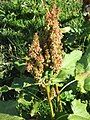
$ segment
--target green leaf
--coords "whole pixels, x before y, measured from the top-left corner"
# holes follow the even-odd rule
[[[62,100],[71,101],[69,100],[74,100],[75,95],[72,94],[72,90],[68,91],[66,91],[61,94],[61,95]]]
[[[87,92],[84,90],[89,90],[89,80],[84,81],[86,80],[84,79],[87,79],[90,75],[90,45],[88,45],[88,47],[85,53],[81,59],[77,64],[76,69],[76,77],[75,78],[78,82],[78,87],[79,87],[81,92],[83,93]],[[88,81],[88,82],[87,83],[87,81]],[[87,84],[88,84],[88,85],[87,86]]]
[[[33,116],[39,111],[38,106],[39,108],[39,103],[37,102],[33,105],[33,109],[31,111],[30,115]]]
[[[70,115],[69,118],[69,120],[89,120],[89,119],[79,116],[75,115]]]
[[[84,65],[78,62],[76,66],[76,75],[78,75],[85,72]]]
[[[71,29],[69,26],[68,27],[62,28],[61,29],[62,33],[65,33],[70,31]]]
[[[13,115],[18,115],[18,111],[17,111],[16,107],[18,103],[14,100],[10,100],[8,101],[0,101],[0,113],[3,113]],[[0,118],[0,120],[1,120],[1,119]]]
[[[31,77],[27,77],[23,75],[19,78],[18,77],[14,78],[14,82],[13,80],[11,87],[17,91],[20,91],[24,88],[22,87],[26,87],[27,84],[27,87],[32,85],[30,84],[33,83],[33,79]]]
[[[68,114],[64,112],[58,112],[56,115],[55,120],[67,120]]]
[[[70,54],[66,54],[63,61],[62,68],[64,69],[68,69],[69,68],[70,70],[71,67],[75,67],[77,61],[80,60],[81,56],[82,56],[82,52],[78,50],[76,50],[72,51]]]
[[[13,100],[8,100],[10,101],[0,101],[0,120],[24,120],[24,119],[18,116],[18,110],[16,108],[17,104],[18,105],[17,101]]]
[[[21,64],[20,61],[16,61],[14,64],[20,67],[20,66],[27,65],[25,63],[21,61]]]
[[[16,68],[22,73],[24,73],[25,69],[25,67],[26,63],[23,61],[17,61],[14,63]]]
[[[87,111],[86,109],[87,105],[88,104],[81,103],[80,100],[76,100],[76,98],[72,103],[72,107],[71,105],[73,112],[73,114],[70,114],[68,118],[68,120],[90,120],[90,115]]]
[[[76,75],[75,80],[79,81],[78,82],[78,87],[79,87],[81,92],[84,93],[86,92],[84,88],[84,80],[88,77],[90,76],[90,71],[87,71],[87,72],[80,74]]]
[[[88,71],[90,71],[90,46],[89,44],[85,53],[79,62],[79,63],[83,65],[85,70]]]
[[[0,113],[0,120],[24,120],[24,118],[16,116],[12,116],[8,114]]]
[[[78,60],[80,60],[81,56],[82,56],[82,52],[78,50],[76,50],[72,51],[70,54],[66,54],[63,61],[61,70],[57,77],[58,79],[59,77],[59,81],[57,82],[59,82],[66,79],[67,78],[71,75],[74,76],[75,67]]]
[[[23,98],[19,98],[18,101],[19,105],[20,103],[25,106],[30,106],[31,104],[31,102],[27,101]]]
[[[1,87],[0,86],[0,90],[1,94],[2,92],[6,92],[12,89],[12,88],[5,85]]]
[[[90,91],[90,77],[89,77],[85,79],[84,82],[84,88],[86,91]]]

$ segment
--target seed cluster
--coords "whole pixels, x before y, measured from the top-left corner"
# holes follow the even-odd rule
[[[46,14],[46,25],[44,33],[42,39],[42,41],[39,40],[39,37],[37,33],[35,33],[34,37],[33,42],[29,49],[28,55],[30,58],[30,59],[27,63],[27,68],[28,72],[31,72],[34,76],[36,80],[36,78],[38,79],[40,78],[45,70],[46,69],[50,68],[54,73],[58,73],[59,69],[60,70],[62,62],[62,45],[61,40],[63,36],[61,31],[59,27],[58,17],[59,13],[59,11],[55,4],[54,4],[51,10],[49,10]]]
[[[35,33],[32,45],[29,47],[28,57],[30,58],[28,62],[27,60],[27,71],[34,75],[35,79],[38,79],[42,76],[43,70],[44,65],[43,67],[44,59],[42,55],[42,49],[40,47],[39,41],[39,37],[37,33]]]
[[[54,72],[58,72],[58,69],[59,71],[61,66],[62,60],[62,45],[61,40],[63,36],[61,31],[60,31],[58,19],[59,11],[55,4],[54,4],[50,12],[49,10],[46,15],[46,20],[47,26],[49,30],[48,29],[49,36],[47,40],[47,45],[49,49],[50,61],[50,67]],[[47,49],[46,50],[47,52]]]

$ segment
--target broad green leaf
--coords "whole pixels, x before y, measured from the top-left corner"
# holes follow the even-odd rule
[[[78,62],[76,66],[76,75],[78,75],[85,72],[84,65]]]
[[[87,82],[84,82],[86,78],[87,79],[90,75],[90,45],[89,45],[85,53],[81,59],[77,64],[76,69],[76,77],[75,78],[78,82],[78,87],[79,87],[81,92],[84,93],[87,91],[84,91],[88,88],[86,86],[88,86],[89,89],[89,85],[86,85],[84,86],[84,83],[87,84]],[[86,89],[84,89],[85,87]],[[87,80],[86,79],[86,81],[87,81]]]
[[[73,112],[73,114],[70,114],[68,118],[68,120],[90,120],[90,115],[87,111],[86,109],[87,105],[88,104],[81,103],[80,100],[76,100],[76,98],[72,103],[72,107],[71,105]]]
[[[69,68],[70,70],[71,67],[75,67],[77,61],[80,60],[81,56],[82,56],[82,52],[78,50],[76,50],[72,51],[70,54],[66,54],[63,61],[62,68],[64,69],[68,69]]]
[[[90,71],[90,46],[89,44],[85,53],[79,62],[79,63],[83,65],[85,70],[88,71]]]
[[[24,118],[17,116],[12,116],[8,114],[0,113],[0,120],[24,120]]]
[[[17,111],[16,107],[18,103],[14,100],[10,100],[8,101],[0,101],[0,113],[3,113],[13,115],[18,115],[18,111]],[[0,120],[1,120],[1,119],[0,118]]]
[[[75,67],[78,60],[80,60],[81,56],[82,56],[82,52],[78,50],[75,50],[70,53],[71,54],[66,54],[63,60],[62,67],[60,72],[57,77],[58,79],[59,77],[59,81],[58,82],[62,81],[69,77],[70,75],[74,76]]]
[[[84,82],[84,88],[86,91],[90,91],[90,77],[89,77],[85,79]]]
[[[80,74],[76,75],[75,79],[78,81],[78,87],[79,87],[81,92],[84,93],[86,92],[84,88],[84,80],[88,77],[90,76],[90,71],[87,71],[87,72]]]
[[[89,120],[89,119],[79,116],[75,115],[70,115],[69,118],[69,120]]]

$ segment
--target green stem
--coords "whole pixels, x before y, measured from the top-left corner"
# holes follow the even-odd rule
[[[59,92],[59,88],[57,84],[56,85],[56,89],[57,101],[58,111],[62,111],[62,106],[60,98],[60,94],[58,94]]]
[[[47,84],[46,88],[48,100],[50,107],[51,111],[51,115],[52,119],[53,120],[55,115],[54,112],[52,102],[50,96],[50,86],[48,85]]]

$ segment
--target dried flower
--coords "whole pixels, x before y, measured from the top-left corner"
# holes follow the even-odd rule
[[[27,71],[30,72],[31,72],[31,75],[32,73],[35,79],[39,79],[39,77],[41,77],[43,72],[43,68],[44,66],[43,65],[44,59],[42,55],[42,49],[40,47],[38,34],[36,33],[35,33],[33,41],[31,47],[29,47],[29,51],[28,55],[30,58],[29,62],[28,60],[27,63]]]
[[[44,31],[44,33],[42,37],[42,41],[39,41],[39,37],[37,33],[35,33],[32,45],[29,47],[29,51],[28,55],[30,58],[29,62],[28,60],[27,63],[27,68],[28,72],[31,72],[31,75],[32,73],[35,79],[40,79],[38,78],[42,77],[43,72],[48,68],[52,68],[51,69],[54,73],[58,73],[60,70],[62,63],[62,45],[61,41],[62,37],[63,37],[62,32],[59,27],[58,17],[59,13],[59,11],[55,4],[54,4],[50,12],[49,10],[46,15],[46,27]]]
[[[49,65],[47,66],[51,66],[50,67],[54,72],[58,72],[58,69],[59,71],[62,63],[62,45],[61,40],[63,36],[61,31],[59,27],[58,17],[59,11],[55,4],[54,4],[50,12],[49,10],[46,15],[46,20],[48,29],[48,33],[49,33],[48,37],[46,41],[47,45],[45,45],[45,58],[46,62],[47,60],[49,61]],[[48,57],[49,59],[49,60],[47,59]]]

